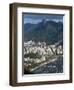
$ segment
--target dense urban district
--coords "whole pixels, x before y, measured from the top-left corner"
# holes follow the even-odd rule
[[[62,73],[63,71],[63,46],[59,43],[63,42],[61,40],[56,43],[53,45],[47,45],[46,42],[35,42],[31,40],[29,41],[24,42],[24,73],[29,74],[34,73],[38,74],[39,73]]]

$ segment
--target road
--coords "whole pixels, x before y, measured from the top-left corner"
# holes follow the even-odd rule
[[[56,55],[54,56],[48,60],[45,61],[47,62],[44,62],[37,66],[29,70],[32,72],[45,65],[52,62],[57,61],[57,58],[63,55]]]

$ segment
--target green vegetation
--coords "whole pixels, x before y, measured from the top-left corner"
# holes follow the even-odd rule
[[[27,41],[32,40],[36,42],[40,41],[43,42],[44,40],[47,44],[51,44],[50,45],[55,43],[58,42],[58,41],[63,39],[63,23],[61,22],[55,23],[57,22],[51,21],[46,21],[46,23],[44,23],[43,21],[40,23],[36,24],[32,24],[28,23],[30,24],[25,24],[24,27],[24,31],[25,29],[24,34],[24,38],[25,42],[27,39]]]
[[[37,53],[27,53],[29,54],[25,54],[24,57],[26,58],[30,57],[28,58],[32,58],[36,59],[36,58],[40,59],[42,56]]]

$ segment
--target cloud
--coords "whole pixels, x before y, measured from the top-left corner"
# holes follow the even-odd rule
[[[42,21],[41,19],[34,19],[28,18],[24,18],[24,24],[27,23],[31,23],[36,24]]]
[[[27,23],[31,23],[35,24],[40,22],[44,19],[47,20],[51,20],[57,22],[63,22],[63,15],[41,15],[31,14],[28,14],[24,15],[23,19],[24,17],[24,24]]]

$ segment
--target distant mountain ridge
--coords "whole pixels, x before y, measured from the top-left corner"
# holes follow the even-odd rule
[[[53,44],[59,41],[60,40],[64,41],[63,40],[63,23],[61,22],[49,21],[51,20],[47,21],[43,19],[42,21],[37,24],[28,23],[24,24],[24,41],[27,41],[32,40],[38,42],[39,41],[43,42],[44,41],[48,44]]]

